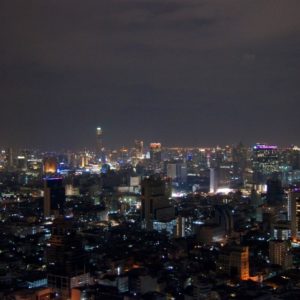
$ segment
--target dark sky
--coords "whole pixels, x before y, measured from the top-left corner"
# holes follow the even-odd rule
[[[257,141],[284,144],[300,144],[300,0],[0,0],[0,145],[39,147],[53,149],[91,147],[94,143],[96,126],[103,126],[105,146],[112,147],[131,144],[136,137],[147,141],[160,141],[165,145],[203,146],[234,143],[241,140],[248,144]]]

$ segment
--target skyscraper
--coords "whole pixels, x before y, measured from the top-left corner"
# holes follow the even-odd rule
[[[249,248],[236,245],[237,246],[232,246],[224,247],[221,252],[219,256],[218,262],[218,266],[220,271],[229,275],[233,277],[238,278],[242,280],[249,280]]]
[[[150,146],[150,162],[153,170],[157,170],[161,168],[162,154],[162,150],[161,143],[151,143]]]
[[[49,177],[51,178],[45,178],[44,181],[44,217],[56,216],[54,217],[56,217],[63,214],[64,207],[65,201],[65,187],[64,189],[62,178],[55,178]]]
[[[173,180],[175,180],[179,182],[186,182],[187,174],[187,169],[186,162],[181,160],[177,160],[179,161],[172,161],[168,163],[167,162],[166,169],[167,173],[167,177],[169,177]]]
[[[103,144],[102,135],[103,137],[103,132],[101,127],[97,127],[96,130],[96,157],[97,161],[101,161],[101,163],[105,163],[106,160],[105,155]]]
[[[268,178],[269,178],[275,173],[279,171],[278,150],[277,146],[273,145],[260,144],[256,144],[253,148],[253,182],[256,184],[265,184]]]
[[[170,206],[168,194],[167,183],[157,176],[151,176],[150,178],[146,178],[141,182],[142,190],[142,217],[145,223],[146,230],[151,230],[153,227],[153,220],[166,221],[171,221],[169,220],[175,217],[174,208]]]
[[[54,291],[58,293],[60,299],[70,299],[71,291],[72,288],[88,284],[89,278],[89,273],[87,273],[85,269],[86,257],[82,244],[76,233],[72,220],[66,219],[62,216],[61,216],[54,220],[52,228],[52,234],[47,244],[46,254],[47,268],[48,286],[54,289]]]
[[[272,264],[276,264],[281,266],[285,269],[291,268],[292,264],[292,257],[290,253],[289,252],[289,245],[288,241],[278,240],[271,240],[269,243],[269,257]]]
[[[143,157],[144,147],[143,141],[139,140],[135,140],[134,142],[135,154],[137,158],[141,158]]]
[[[10,170],[13,169],[14,165],[14,161],[13,150],[11,147],[7,149],[6,154],[7,167],[9,171]]]
[[[288,220],[290,220],[291,224],[291,234],[293,239],[300,239],[300,190],[290,190],[288,196]]]
[[[47,157],[44,161],[44,173],[47,174],[55,174],[57,171],[57,159],[54,157]]]

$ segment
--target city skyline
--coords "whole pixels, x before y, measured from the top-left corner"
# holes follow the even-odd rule
[[[106,136],[103,137],[103,130],[102,132],[102,139],[104,138],[104,142],[102,141],[103,149],[113,151],[111,150],[115,150],[125,148],[129,149],[135,147],[135,141],[143,142],[144,148],[149,150],[152,143],[157,143],[161,144],[162,148],[170,149],[174,148],[191,149],[198,149],[196,148],[203,149],[233,147],[240,145],[240,144],[248,148],[253,148],[259,145],[264,145],[274,147],[278,147],[278,149],[292,148],[295,147],[298,149],[299,144],[289,143],[285,144],[274,141],[275,142],[271,142],[264,140],[256,140],[247,143],[243,140],[235,141],[231,143],[222,143],[208,144],[188,145],[180,144],[180,141],[176,144],[169,144],[156,138],[152,140],[147,140],[142,137],[136,138],[132,140],[128,140],[127,144],[109,144],[106,139]],[[0,146],[3,149],[13,148],[15,150],[20,150],[24,149],[33,150],[37,150],[49,152],[65,151],[69,150],[74,151],[88,151],[97,152],[98,145],[97,144],[97,137],[95,133],[91,141],[88,142],[88,144],[81,146],[73,147],[66,145],[62,147],[56,146],[58,147],[52,146],[48,148],[44,146],[38,145],[31,145],[28,143],[25,145],[18,145],[16,146],[9,144],[2,143]],[[111,141],[112,136],[107,140]]]
[[[219,143],[207,145],[208,144],[191,145],[173,144],[175,145],[166,144],[161,141],[157,139],[149,140],[149,141],[142,138],[130,140],[127,144],[120,145],[115,145],[103,143],[103,149],[111,151],[124,149],[130,149],[135,147],[135,141],[139,141],[143,143],[144,150],[149,151],[152,143],[157,143],[161,144],[162,149],[214,149],[218,148],[223,149],[227,147],[235,147],[241,145],[249,149],[254,148],[258,145],[264,145],[281,149],[290,149],[294,148],[298,150],[299,148],[299,144],[282,144],[274,142],[272,143],[265,141],[255,141],[250,143],[246,143],[243,141],[238,141],[231,143],[225,143],[223,144]],[[14,151],[29,150],[35,150],[52,153],[50,152],[79,151],[86,151],[97,152],[97,141],[95,137],[94,141],[90,141],[89,144],[81,147],[54,147],[48,148],[34,145],[16,146],[1,144],[0,146],[3,150],[12,148]]]
[[[300,0],[59,0],[0,0],[0,300],[123,300],[300,299],[300,84]]]
[[[23,1],[2,1],[0,16],[2,23],[0,30],[2,48],[0,58],[0,94],[1,100],[0,139],[4,144],[23,147],[29,144],[43,148],[79,148],[93,144],[94,133],[91,129],[100,124],[105,128],[105,142],[114,147],[128,144],[138,136],[146,140],[158,140],[167,145],[202,145],[231,144],[241,140],[248,144],[254,144],[257,140],[283,144],[300,144],[300,139],[297,130],[300,124],[298,116],[300,91],[298,83],[300,61],[298,53],[300,46],[298,37],[300,22],[297,13],[300,7],[299,1],[292,0],[271,2],[258,0],[248,2],[232,0],[192,1],[158,1],[115,0],[108,2],[90,1],[86,3],[68,0],[53,2],[32,0],[30,6],[24,5]]]

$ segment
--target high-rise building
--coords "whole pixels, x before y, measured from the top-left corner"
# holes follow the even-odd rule
[[[20,171],[27,171],[27,159],[25,155],[20,155],[18,156],[17,157],[17,169]]]
[[[13,150],[12,148],[8,148],[6,152],[6,159],[7,163],[7,167],[10,171],[14,166],[14,161]]]
[[[146,230],[153,230],[153,220],[164,221],[169,221],[175,217],[174,207],[171,206],[169,201],[167,183],[157,176],[153,176],[144,179],[141,184],[142,190],[142,195],[141,199],[142,205],[142,217],[144,221]]]
[[[249,280],[249,248],[236,245],[237,246],[228,246],[223,248],[219,256],[218,263],[218,267],[220,272],[230,275],[232,277],[238,278],[241,280]]]
[[[44,179],[44,217],[56,216],[54,217],[56,217],[63,214],[64,207],[65,201],[65,187],[63,186],[63,182],[62,178],[56,178],[50,177]]]
[[[267,182],[267,192],[266,197],[267,203],[271,205],[278,204],[282,204],[283,200],[284,192],[281,181],[278,179],[268,179]]]
[[[252,159],[253,167],[253,182],[256,184],[265,184],[268,178],[269,178],[275,173],[279,171],[278,150],[277,146],[273,145],[260,144],[256,144],[253,148],[253,155]]]
[[[219,186],[218,181],[218,176],[217,172],[215,168],[210,168],[210,193],[215,193],[217,190]]]
[[[232,152],[232,162],[234,171],[234,175],[238,176],[242,176],[245,169],[247,165],[247,148],[241,143],[240,142],[237,146],[233,147]]]
[[[175,180],[181,182],[186,182],[187,176],[187,168],[186,163],[187,162],[179,160],[181,161],[174,161],[167,163],[167,177],[172,178],[170,179]]]
[[[290,164],[293,170],[299,170],[300,168],[300,148],[295,146],[290,150]]]
[[[52,227],[52,234],[47,244],[46,254],[48,286],[52,288],[57,293],[60,298],[58,299],[70,299],[71,293],[71,289],[75,287],[86,285],[89,283],[89,274],[86,270],[86,256],[81,242],[76,233],[72,220],[66,219],[62,216],[61,216],[54,220]]]
[[[162,154],[162,150],[161,143],[151,143],[150,146],[150,160],[151,166],[153,170],[157,170],[161,168]]]
[[[290,190],[288,194],[288,219],[291,223],[291,234],[293,239],[300,239],[300,190]]]
[[[233,223],[233,217],[231,209],[229,209],[227,205],[215,205],[214,208],[214,216],[213,220],[214,224],[215,224],[222,228],[222,230],[225,234],[229,236],[232,232],[234,227]]]
[[[271,240],[269,243],[269,257],[272,264],[276,264],[281,266],[285,269],[291,268],[292,266],[292,256],[289,251],[289,244],[287,240]]]
[[[57,171],[57,161],[55,157],[49,157],[44,160],[44,173],[47,174],[55,174]]]
[[[139,140],[135,140],[134,142],[135,156],[138,158],[142,158],[143,156],[144,150],[144,146],[143,141]]]
[[[291,235],[291,226],[290,221],[284,220],[278,220],[272,223],[272,231],[271,229],[272,234],[271,235],[274,240],[286,240],[290,239]]]
[[[106,159],[104,150],[102,136],[103,136],[103,132],[101,127],[97,127],[96,130],[96,157],[97,161],[101,161],[101,163],[105,163]]]

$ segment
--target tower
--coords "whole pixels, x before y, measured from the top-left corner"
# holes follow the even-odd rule
[[[137,158],[142,158],[143,156],[144,148],[143,141],[139,140],[135,140],[134,142],[135,154]]]
[[[273,145],[260,144],[256,144],[253,148],[253,182],[256,184],[265,184],[268,178],[279,170],[278,154],[278,150],[277,146]]]
[[[47,174],[55,174],[57,171],[57,161],[55,157],[49,157],[44,160],[44,173]]]
[[[168,191],[166,182],[159,177],[153,176],[144,179],[141,184],[142,188],[142,219],[144,220],[146,229],[151,231],[153,227],[153,221],[155,220],[164,221],[168,221],[173,218],[175,214],[174,212],[174,208],[170,206],[168,195]]]
[[[300,190],[290,190],[288,194],[288,220],[290,220],[291,224],[291,235],[293,239],[300,239]]]
[[[150,159],[151,165],[154,171],[155,170],[160,169],[161,165],[162,157],[162,150],[161,143],[151,143],[150,146]]]
[[[278,240],[271,240],[269,243],[269,257],[272,264],[276,264],[281,266],[285,269],[291,268],[292,264],[292,257],[289,251],[288,241]]]
[[[218,176],[219,174],[218,169],[214,168],[210,168],[210,193],[215,193],[217,190],[219,186],[219,176]]]
[[[179,161],[172,161],[166,164],[168,165],[166,166],[167,172],[167,177],[168,177],[175,181],[182,182],[186,182],[187,174],[187,169],[186,162],[181,160],[177,160]]]
[[[102,137],[103,136],[103,132],[101,127],[97,127],[96,130],[96,157],[97,161],[102,161],[100,162],[105,163],[105,156]]]
[[[7,149],[6,153],[6,157],[7,167],[9,170],[13,169],[14,165],[14,161],[13,150],[11,147]]]
[[[64,214],[63,213],[63,212],[65,201],[65,187],[64,189],[62,178],[55,178],[49,177],[51,178],[45,178],[44,181],[44,217],[56,216]]]
[[[218,265],[220,271],[229,275],[233,278],[238,278],[241,280],[249,280],[249,248],[236,245],[237,246],[230,246],[224,247],[222,251],[219,256]]]
[[[62,215],[53,221],[51,238],[48,241],[46,250],[47,270],[48,286],[52,288],[59,295],[60,299],[70,299],[72,287],[87,285],[89,281],[89,273],[87,273],[85,269],[86,257],[82,244],[76,233],[72,220],[65,219]]]

